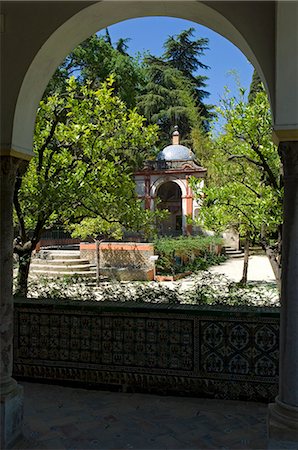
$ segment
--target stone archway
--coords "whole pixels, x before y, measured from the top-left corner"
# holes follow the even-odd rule
[[[5,230],[1,242],[1,302],[2,307],[1,330],[1,374],[3,430],[1,445],[6,448],[21,431],[21,393],[11,378],[12,358],[12,330],[13,308],[11,291],[12,279],[12,199],[16,169],[19,160],[28,159],[32,156],[32,142],[35,116],[38,103],[53,72],[66,55],[78,44],[94,32],[109,25],[126,19],[153,15],[178,17],[202,24],[221,34],[239,47],[257,69],[266,87],[271,101],[277,138],[282,142],[280,146],[285,172],[284,235],[281,324],[281,369],[279,398],[270,410],[270,429],[276,429],[285,438],[297,436],[298,418],[298,362],[297,353],[298,331],[297,323],[298,311],[298,291],[297,268],[298,241],[297,237],[298,221],[298,111],[297,107],[298,79],[298,51],[297,28],[298,6],[297,2],[254,2],[253,7],[250,2],[149,1],[55,2],[4,2],[1,6],[1,40],[4,60],[2,79],[1,168],[1,230]]]
[[[122,1],[120,8],[115,7],[115,2],[98,2],[84,8],[67,20],[50,35],[36,54],[24,76],[17,99],[13,121],[12,138],[12,147],[15,152],[23,153],[30,159],[36,110],[41,97],[52,75],[59,64],[72,50],[77,45],[92,34],[101,29],[126,19],[148,16],[166,16],[183,18],[207,26],[225,37],[237,46],[247,57],[257,69],[267,89],[274,111],[274,93],[270,71],[270,62],[268,56],[262,55],[263,52],[258,43],[254,42],[253,34],[251,43],[239,32],[233,21],[227,19],[219,10],[201,2],[193,1],[186,2],[168,1],[163,2],[147,1],[143,2],[125,2],[125,9]],[[233,9],[230,12],[233,17]]]

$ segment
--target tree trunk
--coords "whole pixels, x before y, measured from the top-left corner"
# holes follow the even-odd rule
[[[96,242],[96,285],[99,286],[100,282],[100,241],[98,240],[94,241]]]
[[[243,270],[242,279],[240,280],[240,284],[245,285],[247,284],[248,265],[249,259],[249,249],[250,241],[248,237],[245,238],[244,251],[244,259]]]
[[[272,268],[276,281],[279,291],[280,293],[281,287],[281,262],[279,246],[280,247],[279,243],[277,251],[266,243],[262,242],[262,246],[265,251],[266,255],[268,258]]]
[[[274,246],[270,246],[266,239],[266,235],[263,231],[261,234],[261,245],[267,256],[271,265],[276,281],[280,293],[281,291],[281,261],[282,239],[282,226],[279,226],[278,235],[278,243]]]
[[[18,273],[17,280],[17,284],[16,288],[15,295],[16,296],[26,297],[28,292],[28,279],[30,267],[32,251],[32,249],[31,248],[19,255]]]

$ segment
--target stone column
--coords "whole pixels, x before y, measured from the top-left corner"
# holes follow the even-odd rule
[[[284,172],[284,198],[282,252],[281,310],[280,317],[280,357],[279,393],[274,404],[269,404],[269,437],[284,440],[298,440],[298,142],[280,142],[279,149],[282,157]]]
[[[1,393],[1,448],[7,448],[20,436],[21,432],[23,408],[23,394],[22,387],[18,385],[12,377],[13,355],[13,303],[12,290],[13,268],[13,223],[12,219],[13,207],[13,193],[16,173],[20,160],[9,156],[1,156],[0,159],[0,228],[1,232],[0,247],[0,285],[1,319],[0,325],[1,337],[0,383]]]
[[[144,183],[145,183],[144,188],[145,188],[144,197],[144,207],[146,210],[150,210],[151,204],[150,187],[150,176],[145,176]]]
[[[182,196],[181,198],[182,216],[182,231],[183,235],[186,235],[187,233],[187,198],[186,196]]]
[[[189,177],[186,178],[187,185],[186,206],[186,213],[189,218],[193,219],[193,193],[188,181]],[[192,224],[187,224],[186,226],[187,234],[190,235],[192,234]]]

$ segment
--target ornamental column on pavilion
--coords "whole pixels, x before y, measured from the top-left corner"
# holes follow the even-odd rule
[[[194,177],[200,179],[199,188],[203,188],[207,170],[201,166],[196,160],[194,153],[187,147],[180,144],[180,137],[177,125],[172,135],[172,144],[167,146],[158,153],[156,160],[146,162],[143,169],[135,173],[136,188],[139,199],[142,199],[145,209],[167,209],[170,213],[169,217],[162,222],[159,230],[159,234],[172,236],[193,234],[195,230],[188,219],[195,219],[199,214],[200,204],[199,200],[195,198],[189,183],[189,178]]]

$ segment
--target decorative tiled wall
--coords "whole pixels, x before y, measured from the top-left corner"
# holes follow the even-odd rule
[[[133,306],[74,301],[63,302],[34,300],[17,300],[15,306],[14,376],[69,382],[77,381],[89,384],[130,390],[236,399],[245,399],[271,401],[277,395],[279,314],[277,310],[251,308],[246,310],[175,306],[168,307],[147,305]]]

